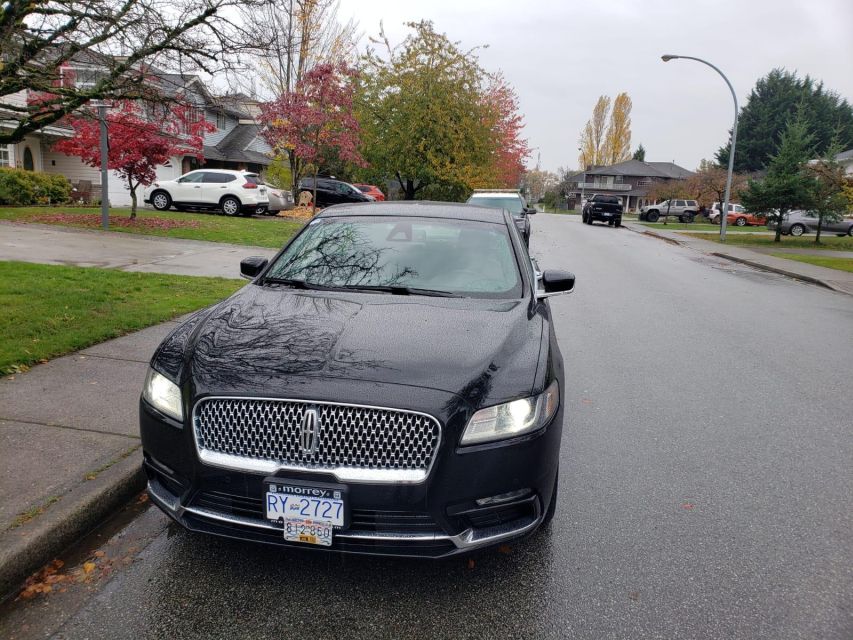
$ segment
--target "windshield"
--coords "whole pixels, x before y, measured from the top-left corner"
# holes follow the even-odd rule
[[[291,243],[266,274],[265,281],[285,280],[295,284],[327,288],[391,288],[428,290],[432,293],[490,298],[517,298],[521,296],[521,277],[509,236],[504,224],[442,219],[357,216],[316,219]]]
[[[514,215],[519,216],[523,211],[523,205],[520,198],[511,196],[503,197],[478,197],[476,196],[469,199],[468,203],[480,206],[507,210]]]

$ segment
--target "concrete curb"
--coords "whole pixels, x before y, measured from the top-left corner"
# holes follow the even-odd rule
[[[708,255],[746,265],[750,267],[788,277],[803,282],[815,285],[851,296],[851,292],[839,287],[834,286],[831,282],[817,278],[791,270],[771,266],[759,261],[733,256],[726,253],[705,251],[694,246],[689,242],[661,235],[650,230],[633,228],[624,224],[629,230],[642,235],[646,235],[677,245],[697,250]]]
[[[91,530],[144,488],[145,476],[142,467],[142,455],[140,449],[99,474],[96,478],[82,483],[62,496],[61,500],[33,520],[19,527],[0,533],[0,599],[12,595],[29,576]]]
[[[714,252],[711,255],[762,270],[786,276],[804,282],[824,287],[828,289],[842,293],[849,293],[833,286],[828,282],[802,274],[770,266],[759,262],[737,257],[722,253]]]

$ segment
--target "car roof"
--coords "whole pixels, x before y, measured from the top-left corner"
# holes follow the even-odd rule
[[[521,194],[517,191],[501,190],[496,190],[492,191],[475,191],[468,200],[479,198],[499,198],[516,197],[521,198]]]
[[[505,224],[505,219],[498,219],[495,212],[504,210],[461,203],[425,201],[386,201],[384,202],[350,203],[335,205],[325,209],[317,215],[317,218],[325,218],[358,215],[439,218],[456,219]]]
[[[245,174],[257,175],[257,172],[246,170],[219,169],[217,168],[206,168],[202,167],[188,172],[186,173],[204,172],[219,173],[235,175],[247,175]]]

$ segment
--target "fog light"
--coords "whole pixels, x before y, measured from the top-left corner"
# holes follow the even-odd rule
[[[531,493],[531,489],[522,489],[516,491],[500,494],[494,496],[478,499],[475,501],[478,506],[486,506],[499,504],[511,501],[525,497]]]

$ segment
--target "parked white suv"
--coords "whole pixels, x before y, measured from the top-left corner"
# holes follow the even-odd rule
[[[258,174],[246,171],[218,169],[199,169],[185,174],[174,180],[160,181],[155,182],[145,190],[144,202],[149,203],[157,210],[167,210],[174,206],[177,210],[182,211],[193,209],[218,210],[229,216],[240,215],[247,216],[264,213],[269,207],[267,188]]]
[[[656,222],[663,216],[677,217],[680,222],[687,223],[692,223],[699,210],[697,200],[673,199],[671,203],[667,200],[657,204],[643,206],[640,210],[639,219],[651,222]]]

